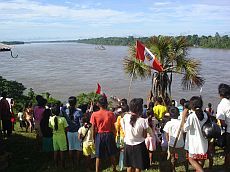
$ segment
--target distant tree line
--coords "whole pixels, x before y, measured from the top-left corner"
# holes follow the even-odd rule
[[[230,38],[228,35],[220,36],[218,32],[214,35],[216,36],[200,36],[200,37],[197,35],[189,35],[185,36],[188,41],[189,45],[190,46],[194,47],[211,48],[217,48],[230,49]],[[77,40],[77,42],[82,43],[93,44],[112,45],[119,45],[124,46],[133,45],[136,41],[137,39],[142,41],[143,42],[147,41],[150,38],[148,37],[142,37],[136,38],[132,36],[128,36],[130,37],[110,37],[104,38],[104,37],[88,39],[81,39]],[[177,36],[174,38],[178,39],[182,37],[183,36]]]
[[[1,43],[9,45],[13,45],[20,44],[24,44],[24,42],[22,41],[2,41]]]

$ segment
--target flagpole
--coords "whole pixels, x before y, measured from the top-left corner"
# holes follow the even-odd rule
[[[130,101],[130,95],[131,87],[133,79],[135,68],[135,62],[134,65],[131,77],[129,85],[128,96],[128,101]]]

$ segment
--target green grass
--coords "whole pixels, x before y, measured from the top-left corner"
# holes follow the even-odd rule
[[[7,172],[17,172],[21,171],[26,172],[42,172],[40,171],[47,172],[59,172],[63,171],[67,172],[86,171],[84,167],[77,169],[72,170],[72,169],[68,163],[66,169],[62,170],[63,169],[54,169],[53,160],[52,154],[43,153],[38,150],[36,146],[35,137],[35,133],[27,133],[19,128],[18,123],[14,126],[16,131],[13,132],[13,136],[7,140],[3,141],[6,146],[7,151],[12,153],[12,158],[11,158],[9,167],[4,171]],[[214,159],[214,166],[212,170],[208,169],[208,160],[206,160],[205,165],[206,172],[207,171],[213,172],[220,171],[224,171],[223,165],[224,161],[223,154],[223,150],[216,148],[216,153]],[[158,166],[158,162],[157,162],[146,172],[157,172],[159,171]],[[106,164],[110,164],[106,161],[103,161],[104,167],[103,165],[104,172],[108,172],[113,170],[110,168],[106,167]],[[176,171],[185,171],[184,167],[182,166],[178,166]],[[190,165],[189,169],[192,171],[192,167]]]

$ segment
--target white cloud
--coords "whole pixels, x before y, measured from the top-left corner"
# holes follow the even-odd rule
[[[138,14],[130,14],[125,12],[108,9],[88,8],[88,6],[81,5],[75,4],[75,7],[62,6],[58,5],[54,5],[50,4],[46,5],[33,1],[21,0],[6,2],[0,2],[0,19],[3,20],[17,21],[18,20],[27,20],[31,21],[35,20],[44,19],[44,23],[47,20],[51,20],[55,21],[64,19],[67,21],[79,21],[93,23],[98,22],[98,24],[107,22],[112,23],[135,22],[138,21]],[[100,3],[96,3],[96,7],[100,5]]]

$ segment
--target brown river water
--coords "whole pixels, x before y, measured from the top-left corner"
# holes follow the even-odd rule
[[[128,97],[128,90],[130,78],[124,73],[123,66],[123,58],[128,55],[128,47],[124,46],[105,46],[107,50],[101,50],[95,49],[95,45],[91,45],[75,43],[35,43],[31,44],[16,45],[13,49],[13,53],[19,55],[19,57],[14,59],[10,57],[10,52],[0,52],[0,75],[9,80],[15,80],[24,84],[26,88],[33,88],[37,93],[50,92],[52,96],[61,100],[64,101],[71,95],[77,95],[82,92],[86,92],[95,91],[97,82],[101,84],[103,91],[109,96]],[[223,82],[229,84],[230,84],[230,50],[214,49],[191,48],[189,51],[189,57],[193,57],[200,60],[202,64],[201,69],[201,73],[206,82],[202,89],[202,93],[205,107],[209,101],[213,104],[215,108],[219,101],[217,89],[219,84]],[[187,99],[194,95],[200,95],[200,89],[187,91],[182,89],[180,85],[181,81],[181,76],[174,76],[172,88],[172,97],[178,101],[183,97]],[[151,87],[151,79],[145,80],[137,80],[133,82],[131,89],[131,97],[141,97],[145,99],[148,91]]]

